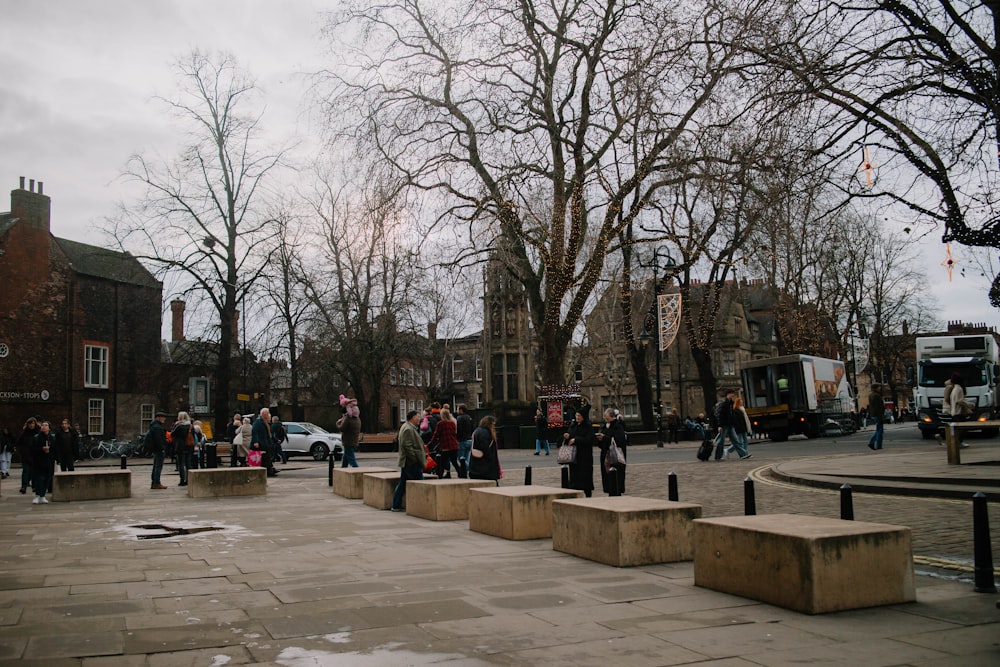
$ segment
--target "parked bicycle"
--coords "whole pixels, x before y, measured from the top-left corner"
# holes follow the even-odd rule
[[[97,445],[91,448],[89,455],[92,460],[98,460],[107,456],[114,457],[119,457],[124,454],[129,455],[131,442],[125,440],[113,439],[99,441]]]

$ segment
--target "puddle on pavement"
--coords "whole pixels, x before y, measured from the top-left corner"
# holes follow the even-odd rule
[[[224,530],[223,527],[210,526],[194,527],[173,527],[162,524],[138,524],[129,527],[142,530],[162,530],[162,533],[145,534],[137,535],[137,539],[141,540],[156,539],[165,539],[185,535]]]

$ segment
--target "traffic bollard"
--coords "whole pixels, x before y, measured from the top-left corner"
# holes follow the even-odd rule
[[[843,520],[854,520],[854,513],[852,493],[852,487],[846,483],[840,487],[840,518]]]
[[[527,465],[525,469],[524,486],[528,486],[532,485],[532,465]]]
[[[983,492],[978,492],[973,496],[974,528],[974,568],[975,592],[988,593],[996,593],[997,589],[995,584],[988,514],[987,497]]]
[[[332,451],[328,455],[328,486],[333,487],[333,473],[335,465],[335,458]]]
[[[561,488],[570,488],[570,483],[569,466],[562,466],[561,477]]]
[[[668,500],[675,502],[679,500],[678,485],[678,480],[675,472],[672,471],[668,473]]]
[[[755,493],[753,480],[749,476],[744,479],[744,495],[745,515],[749,516],[756,515]]]
[[[127,456],[123,453],[120,458],[120,466],[123,470],[127,469]]]

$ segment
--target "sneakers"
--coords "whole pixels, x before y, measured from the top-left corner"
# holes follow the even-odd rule
[[[41,504],[47,504],[50,502],[44,497],[38,497]]]
[[[33,504],[39,504],[40,501],[38,496],[37,498],[37,496],[33,498],[32,503]]]
[[[391,507],[390,510],[392,512],[403,512],[404,510],[403,508]]]
[[[874,451],[876,448],[874,444],[870,443],[868,444],[868,448]]]
[[[744,456],[740,456],[740,460],[744,460],[752,458],[752,454],[748,453],[748,454]]]

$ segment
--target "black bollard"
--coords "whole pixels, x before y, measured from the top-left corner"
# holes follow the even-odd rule
[[[854,513],[852,493],[852,489],[850,485],[846,483],[840,487],[840,518],[843,520],[854,520]]]
[[[123,470],[127,469],[127,456],[123,453],[120,458],[120,466]]]
[[[675,472],[672,471],[668,473],[668,500],[675,502],[679,500],[678,485],[678,480]]]
[[[328,455],[328,486],[333,487],[333,473],[335,466],[335,458],[332,451]]]
[[[524,486],[528,486],[532,485],[532,465],[527,465],[525,469]]]
[[[749,476],[744,479],[744,493],[745,515],[749,516],[756,515],[755,493],[753,481]]]
[[[570,488],[570,481],[569,466],[562,466],[561,479],[561,484],[562,488]]]
[[[986,593],[996,593],[997,589],[995,584],[989,525],[987,499],[984,493],[978,492],[973,496],[974,528],[974,572],[975,592]]]

